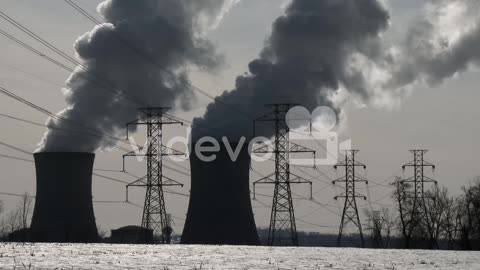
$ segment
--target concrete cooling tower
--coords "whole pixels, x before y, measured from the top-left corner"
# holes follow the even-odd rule
[[[32,220],[30,234],[33,242],[81,242],[85,243],[98,241],[98,234],[94,214],[92,200],[92,172],[95,155],[88,153],[47,152],[34,154],[36,169],[37,182],[36,199]]]
[[[201,161],[193,152],[190,157],[191,167],[191,193],[187,217],[181,240],[181,244],[214,244],[237,245],[260,245],[255,224],[250,198],[249,183],[250,156],[246,145],[241,151],[237,160],[233,163],[224,145],[220,143],[221,150],[216,154],[216,159],[211,162]],[[237,145],[232,143],[231,148],[235,150]]]

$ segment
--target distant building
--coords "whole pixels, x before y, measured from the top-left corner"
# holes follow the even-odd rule
[[[154,244],[153,234],[153,230],[145,228],[138,226],[131,226],[126,226],[115,230],[111,230],[111,236],[109,240],[110,243],[127,244]]]

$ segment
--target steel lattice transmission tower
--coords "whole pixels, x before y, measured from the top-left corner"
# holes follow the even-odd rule
[[[124,155],[123,158],[125,165],[125,157],[146,157],[147,161],[147,175],[127,185],[126,195],[128,200],[128,187],[146,187],[146,193],[141,225],[144,228],[152,229],[155,233],[161,234],[161,243],[170,243],[170,231],[164,197],[164,186],[182,186],[184,185],[163,175],[163,165],[162,167],[163,156],[174,155],[184,155],[184,153],[167,147],[162,144],[162,131],[163,125],[167,125],[178,124],[182,125],[184,124],[170,117],[165,114],[170,108],[141,108],[140,110],[142,117],[127,124],[127,140],[129,127],[133,125],[145,125],[147,128],[147,141],[146,146],[141,147]]]
[[[411,220],[410,225],[415,226],[419,224],[422,220],[421,213],[425,214],[424,219],[428,228],[430,228],[430,223],[428,218],[426,206],[425,201],[427,199],[425,195],[425,183],[432,183],[437,184],[437,181],[428,177],[424,175],[424,170],[427,166],[435,170],[435,165],[425,161],[424,156],[429,150],[409,150],[414,156],[414,160],[402,166],[403,171],[408,167],[413,167],[414,174],[413,176],[402,181],[402,183],[408,183],[412,184],[413,190],[413,208],[411,212]]]
[[[254,121],[254,127],[256,122],[273,122],[275,129],[274,145],[263,145],[252,152],[258,154],[275,153],[275,172],[253,183],[255,197],[255,186],[258,184],[274,184],[274,191],[268,239],[268,245],[291,245],[295,246],[298,245],[298,241],[291,188],[291,184],[300,184],[305,183],[310,185],[310,198],[312,195],[312,182],[290,172],[290,153],[313,153],[315,159],[315,151],[289,141],[289,134],[290,130],[286,122],[286,115],[293,104],[271,104],[266,106],[272,108],[272,112],[259,118]]]
[[[337,240],[337,246],[340,246],[344,229],[351,221],[358,229],[361,240],[361,245],[363,248],[365,244],[363,234],[362,227],[357,207],[356,198],[362,198],[366,200],[366,196],[360,195],[356,193],[356,183],[361,182],[365,182],[368,186],[368,181],[362,177],[356,174],[356,167],[361,167],[366,170],[366,166],[356,160],[356,155],[360,150],[345,150],[345,160],[335,165],[334,169],[338,170],[338,167],[345,167],[345,176],[331,182],[335,184],[340,182],[345,183],[345,193],[334,197],[335,201],[339,198],[345,198],[344,206]]]

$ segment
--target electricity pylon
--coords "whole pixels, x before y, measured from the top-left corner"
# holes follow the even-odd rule
[[[277,245],[289,245],[298,246],[298,241],[291,188],[290,184],[301,184],[305,183],[310,185],[310,198],[312,195],[312,182],[290,172],[290,153],[313,153],[315,156],[315,151],[289,141],[289,134],[290,130],[286,122],[286,115],[293,104],[271,104],[266,106],[272,108],[272,112],[259,118],[254,121],[254,126],[256,122],[273,122],[275,127],[275,132],[274,145],[264,145],[253,151],[253,153],[263,154],[268,153],[275,153],[275,172],[253,183],[255,197],[255,185],[260,184],[274,184],[274,191],[268,239],[268,245],[272,246]]]
[[[128,138],[128,130],[131,125],[143,125],[147,126],[147,150],[142,147],[123,155],[124,172],[125,170],[125,157],[147,157],[147,175],[127,185],[126,190],[127,202],[128,200],[128,187],[146,187],[146,193],[141,225],[144,228],[152,229],[155,233],[161,233],[161,243],[170,243],[170,236],[168,226],[168,219],[165,205],[164,194],[164,186],[182,186],[184,185],[164,175],[162,163],[163,156],[174,155],[183,155],[185,154],[167,147],[162,144],[162,131],[163,125],[180,124],[184,124],[170,117],[165,114],[170,108],[141,108],[142,117],[127,124],[127,140]]]
[[[357,204],[356,202],[356,198],[362,198],[366,200],[366,196],[360,195],[356,193],[355,189],[358,182],[365,182],[368,186],[368,181],[355,173],[355,167],[361,167],[366,170],[366,165],[356,161],[355,157],[359,150],[345,150],[345,160],[335,165],[334,168],[336,170],[340,167],[345,167],[345,176],[331,182],[333,185],[340,182],[345,183],[345,193],[334,197],[335,201],[339,198],[345,198],[344,206],[337,240],[337,246],[340,246],[342,238],[344,227],[350,223],[353,223],[358,229],[361,240],[361,247],[365,246],[361,222],[359,217]]]
[[[432,183],[437,184],[437,181],[428,177],[424,175],[424,168],[429,167],[435,170],[435,165],[425,161],[424,156],[429,150],[409,150],[414,156],[414,160],[402,166],[403,171],[408,167],[413,167],[414,174],[413,176],[402,181],[402,183],[413,183],[413,197],[409,199],[413,199],[413,207],[411,213],[410,230],[413,230],[415,226],[419,224],[423,221],[429,230],[430,228],[430,223],[427,212],[425,200],[427,199],[425,195],[425,183]],[[425,215],[423,220],[421,216],[422,212]]]

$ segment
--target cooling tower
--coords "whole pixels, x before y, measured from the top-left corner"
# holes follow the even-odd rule
[[[39,242],[81,242],[85,243],[98,241],[98,234],[94,214],[92,200],[92,172],[95,155],[88,153],[46,152],[34,154],[36,168],[37,184],[35,205],[32,219],[31,228],[32,241]]]
[[[250,199],[249,182],[249,174],[250,158],[247,145],[242,149],[237,160],[233,162],[222,142],[220,142],[221,151],[216,154],[216,159],[211,162],[204,162],[192,151],[190,158],[191,166],[191,193],[187,217],[181,240],[181,244],[214,244],[237,245],[259,245],[260,243],[256,228]],[[237,144],[231,144],[232,152],[236,149]]]

